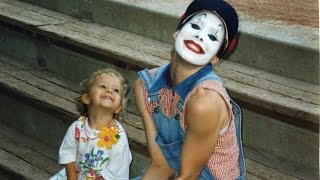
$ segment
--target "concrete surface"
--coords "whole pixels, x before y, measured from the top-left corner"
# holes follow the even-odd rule
[[[317,24],[318,16],[318,2],[310,0],[302,2],[294,2],[286,0],[277,1],[265,0],[261,0],[249,1],[251,0],[237,1],[232,0],[228,1],[233,5],[238,12],[240,20],[239,28],[240,32],[238,49],[228,60],[284,76],[316,84],[319,84],[319,32]],[[43,0],[22,0],[59,12],[79,18],[85,21],[89,21],[123,30],[154,39],[172,44],[173,42],[172,34],[175,30],[180,17],[191,0],[149,0],[88,0],[79,0],[70,2],[66,2],[62,0],[49,1]],[[302,8],[297,8],[297,4]]]
[[[252,50],[251,43],[256,43],[255,47],[267,54],[271,52],[268,58],[262,57],[258,57],[254,60],[255,54],[250,54],[250,51],[243,50],[242,56],[237,54],[231,58],[235,61],[245,59],[247,64],[263,69],[269,69],[274,70],[278,67],[284,71],[284,75],[292,76],[298,79],[308,77],[308,81],[320,71],[317,66],[319,53],[317,47],[318,36],[317,27],[292,24],[286,24],[287,30],[283,29],[279,30],[277,26],[274,26],[272,21],[267,20],[257,23],[251,22],[244,27],[241,25],[243,32],[242,39],[247,44],[242,46]],[[284,159],[283,154],[290,153],[294,148],[294,153],[290,154],[289,159],[297,162],[316,171],[318,170],[318,165],[316,159],[318,159],[318,143],[319,138],[317,133],[303,130],[294,126],[285,126],[286,124],[268,117],[262,117],[249,109],[244,111],[245,119],[252,119],[252,121],[245,121],[248,130],[254,129],[257,131],[247,131],[245,143],[249,144],[258,149],[263,149]],[[6,49],[13,54],[19,54],[24,61],[35,64],[39,63],[39,57],[43,56],[45,51],[48,62],[48,66],[53,71],[59,74],[63,74],[73,80],[78,81],[84,77],[87,72],[105,65],[102,61],[96,61],[96,59],[55,46],[47,42],[38,39],[36,40],[29,36],[9,30],[5,28],[1,30],[0,38],[1,42],[0,49]],[[66,127],[61,128],[61,124],[56,125],[57,118],[38,111],[24,105],[14,100],[9,100],[4,95],[0,98],[7,102],[12,101],[13,104],[8,112],[5,108],[2,109],[3,113],[16,114],[15,107],[19,107],[29,113],[21,114],[17,114],[17,118],[21,119],[28,118],[28,121],[16,122],[8,119],[8,123],[21,126],[26,127],[26,132],[39,138],[46,137],[53,143],[57,145]],[[172,14],[174,10],[178,11],[178,8],[171,3],[171,12],[164,15],[163,10],[168,9],[167,1],[160,2],[156,1],[119,1],[114,0],[114,7],[118,7],[121,9],[115,9],[126,15],[131,14],[126,11],[119,11],[123,8],[130,10],[133,14],[142,9],[140,16],[148,16],[148,19],[158,18],[156,15],[152,16],[151,7],[155,8],[162,15],[164,23],[170,22],[174,23],[179,16]],[[75,3],[71,3],[72,8],[81,6],[80,10],[84,13],[82,7],[89,6],[87,15],[82,15],[78,12],[79,17],[91,18],[98,21],[98,16],[102,22],[104,16],[97,14],[106,12],[105,6],[101,6],[107,1],[98,0],[93,2],[99,3],[92,6],[93,1],[82,0],[88,4],[83,5]],[[49,130],[50,136],[41,133],[37,133],[37,125],[44,122],[51,122],[55,123],[55,128],[59,129],[59,133],[54,134],[55,130]],[[61,8],[63,6],[62,1],[56,1],[57,3],[46,4],[46,5],[62,11],[69,11],[69,7]],[[303,149],[294,145],[285,148],[280,146],[284,144],[295,144],[297,141],[303,143]],[[137,7],[135,10],[125,6],[125,2],[133,4]],[[297,54],[302,54],[303,56],[293,63],[291,59],[296,59]],[[283,62],[270,63],[271,60],[277,61],[284,60]],[[164,31],[163,34],[166,36],[172,32]],[[318,83],[317,77],[310,81]],[[149,23],[146,21],[140,20],[140,23]],[[292,29],[296,29],[299,35],[297,35]],[[40,119],[33,115],[32,113],[39,115]],[[150,33],[154,33],[157,28],[154,28]],[[301,158],[301,154],[306,155],[306,158]],[[305,32],[310,32],[304,38]],[[75,71],[70,71],[70,68],[75,68]],[[277,51],[280,55],[275,57]],[[156,8],[153,2],[157,2]],[[291,32],[295,33],[290,37]],[[262,120],[253,122],[256,119]],[[145,5],[148,9],[143,9]],[[272,49],[273,46],[278,48]],[[264,51],[265,47],[269,48]],[[135,79],[136,75],[131,78]],[[243,28],[247,28],[246,32]]]

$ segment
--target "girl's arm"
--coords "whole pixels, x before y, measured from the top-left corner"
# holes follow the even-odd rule
[[[66,170],[67,174],[67,176],[68,180],[77,180],[77,172],[75,162],[71,162],[73,163],[69,163],[65,165]]]
[[[185,120],[187,126],[185,131],[186,135],[182,151],[181,162],[181,166],[180,173],[176,180],[180,180],[184,179],[191,180],[197,180],[200,173],[206,164],[213,152],[216,144],[221,127],[227,126],[229,119],[229,112],[226,104],[222,97],[217,93],[213,91],[209,91],[204,89],[199,89],[195,94],[195,96],[190,99],[186,107]]]
[[[174,175],[174,170],[171,169],[168,164],[166,159],[163,154],[160,148],[156,143],[155,140],[157,132],[157,129],[153,119],[147,108],[145,100],[143,94],[144,85],[141,79],[138,79],[135,83],[133,91],[134,100],[137,108],[143,121],[144,125],[146,138],[148,146],[148,150],[151,158],[151,164],[149,168],[145,174],[143,178],[145,180],[152,179],[150,180],[162,179],[166,179],[166,180],[170,177]]]

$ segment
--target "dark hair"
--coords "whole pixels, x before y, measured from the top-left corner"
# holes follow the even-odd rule
[[[129,83],[128,81],[122,74],[115,70],[111,68],[105,68],[107,69],[102,69],[92,73],[91,75],[80,83],[80,95],[75,99],[76,101],[76,107],[78,112],[83,116],[88,116],[89,111],[86,103],[85,105],[82,100],[82,96],[85,94],[89,94],[93,85],[94,84],[97,77],[103,74],[107,74],[116,77],[120,80],[122,87],[121,99],[121,103],[120,105],[121,107],[119,113],[115,113],[114,116],[115,119],[120,120],[121,117],[127,104],[127,95],[130,89]]]

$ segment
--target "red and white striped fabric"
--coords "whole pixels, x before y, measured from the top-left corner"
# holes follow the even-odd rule
[[[223,85],[221,81],[210,80],[199,84],[188,94],[185,101],[185,105],[198,89],[202,88],[215,91],[223,98],[228,106],[230,114],[230,122],[228,126],[223,130],[224,132],[220,132],[215,148],[210,158],[207,163],[210,170],[217,180],[228,180],[235,179],[240,176],[240,171],[238,158],[239,154],[239,149],[237,143],[236,131],[234,121],[234,117],[232,113],[232,107],[230,103],[230,98],[226,90]],[[148,101],[147,94],[146,90],[144,88],[144,95],[149,112],[152,113],[155,107],[160,105],[163,113],[169,117],[171,117],[178,113],[177,104],[180,100],[180,96],[172,91],[168,89],[160,89],[160,100],[159,104],[156,102],[152,102]],[[182,114],[181,125],[182,129],[185,130],[184,114]]]

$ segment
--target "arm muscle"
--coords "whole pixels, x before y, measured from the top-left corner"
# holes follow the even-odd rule
[[[204,90],[205,89],[199,89],[195,94],[195,98],[191,98],[188,103],[186,107],[185,121],[187,125],[185,142],[184,142],[181,159],[181,171],[179,177],[176,179],[197,179],[202,169],[206,164],[213,152],[219,135],[220,129],[225,126],[228,122],[229,118],[228,109],[223,99],[217,92]]]

